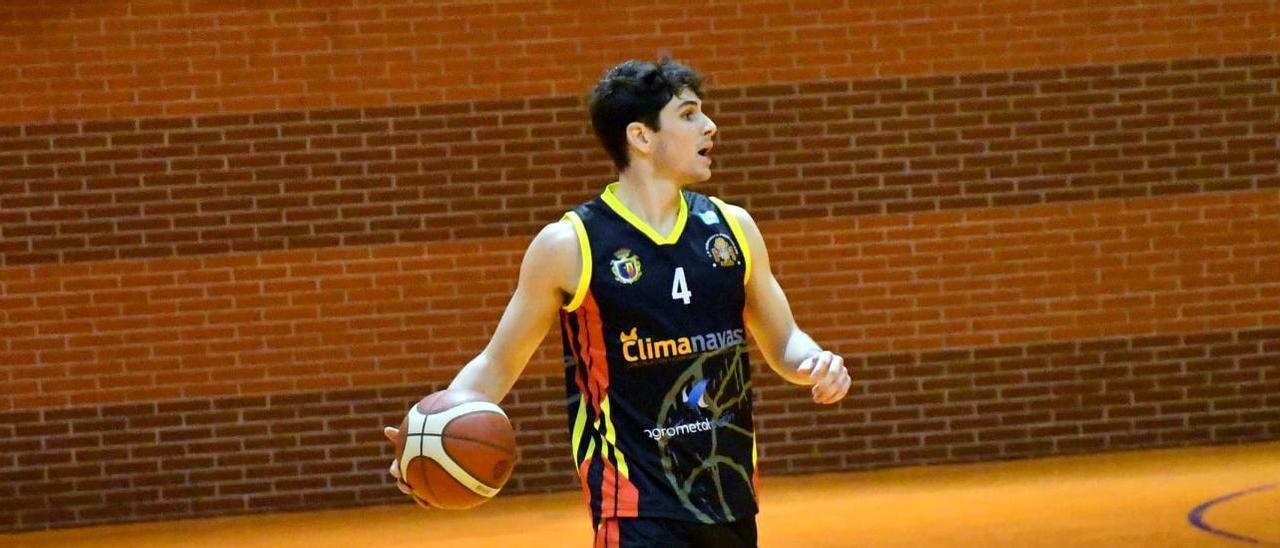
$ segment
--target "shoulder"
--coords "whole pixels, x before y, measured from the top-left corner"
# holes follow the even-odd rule
[[[573,224],[566,218],[543,227],[528,246],[522,265],[522,278],[527,277],[538,282],[534,285],[553,285],[566,293],[573,294],[577,289],[582,254],[580,250],[579,237]]]
[[[726,216],[730,216],[732,220],[737,222],[746,232],[758,234],[759,230],[754,220],[750,214],[745,208],[732,204],[726,202],[716,197],[707,197],[713,202],[723,211]]]
[[[573,224],[567,217],[559,221],[544,226],[534,238],[529,247],[528,253],[555,262],[565,261],[569,262],[576,261],[579,251],[579,240],[577,232]]]

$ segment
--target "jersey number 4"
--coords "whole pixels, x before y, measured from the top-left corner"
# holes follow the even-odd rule
[[[685,273],[683,267],[677,267],[674,273],[674,276],[671,295],[673,300],[681,300],[686,305],[690,305],[692,292],[688,288]]]

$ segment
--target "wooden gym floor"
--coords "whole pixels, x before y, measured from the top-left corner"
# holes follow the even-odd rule
[[[997,463],[892,469],[871,472],[764,478],[759,526],[762,547],[870,547],[975,546],[1056,547],[1062,546],[1155,547],[1280,546],[1280,442],[1254,445],[1147,451]],[[225,547],[244,548],[405,546],[524,548],[590,546],[588,518],[578,492],[502,497],[468,512],[423,511],[411,504],[306,513],[263,515],[85,528],[0,535],[0,547]]]

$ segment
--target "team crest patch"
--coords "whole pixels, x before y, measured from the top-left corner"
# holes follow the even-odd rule
[[[706,243],[706,249],[707,253],[713,260],[716,266],[721,267],[730,267],[739,264],[739,252],[733,242],[728,237],[723,234],[715,234],[708,239]]]
[[[636,282],[642,276],[642,268],[639,258],[633,254],[628,248],[621,248],[614,253],[615,259],[610,262],[611,270],[615,279],[620,283],[628,285]]]

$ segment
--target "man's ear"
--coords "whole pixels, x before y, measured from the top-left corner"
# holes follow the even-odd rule
[[[630,145],[646,155],[651,153],[653,145],[653,131],[641,122],[632,122],[626,126],[625,133],[627,140]]]

